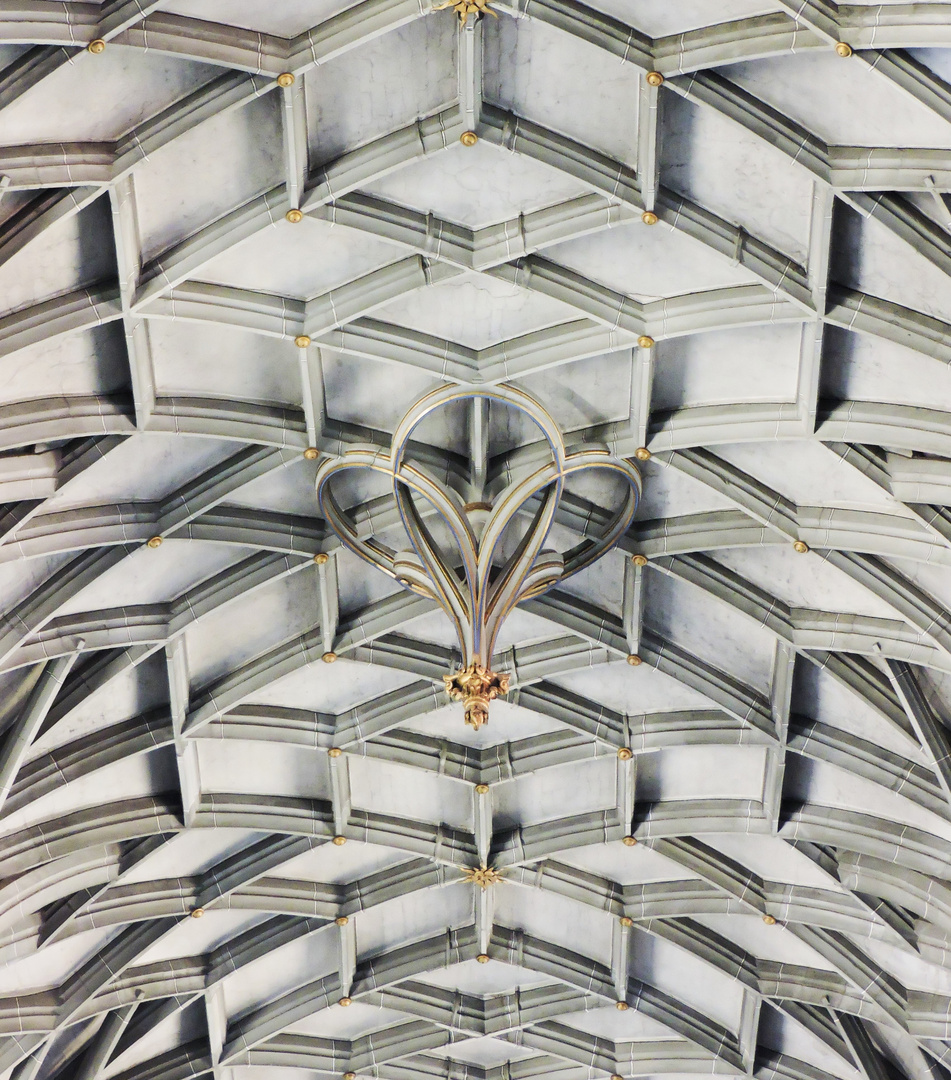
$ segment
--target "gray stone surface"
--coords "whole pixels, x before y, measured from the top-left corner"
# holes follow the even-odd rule
[[[722,1074],[768,1080],[946,1080],[951,1052],[951,4],[806,0],[498,0],[498,18],[465,24],[419,0],[111,0],[107,3],[12,0],[0,13],[0,1080],[325,1080],[348,1073],[385,1080],[569,1080]],[[358,443],[384,445],[409,404],[437,385],[514,383],[541,400],[573,442],[651,451],[635,526],[602,562],[508,617],[496,661],[514,686],[475,733],[441,689],[458,653],[447,619],[344,551],[318,515],[308,445],[333,456]],[[580,498],[563,506],[554,531],[567,547],[600,511]],[[465,434],[444,423],[417,450],[434,464],[466,449]],[[393,530],[397,518],[378,491],[351,489],[369,529]],[[519,432],[490,426],[486,452],[490,475]],[[487,860],[504,880],[482,894],[460,872]]]

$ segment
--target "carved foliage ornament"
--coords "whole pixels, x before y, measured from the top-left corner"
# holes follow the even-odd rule
[[[433,7],[434,12],[452,8],[464,24],[471,13],[478,19],[483,17],[486,13],[496,18],[498,17],[495,11],[491,10],[490,4],[491,0],[443,0],[445,1]]]
[[[355,446],[337,458],[325,458],[316,473],[317,498],[328,525],[348,548],[410,590],[434,600],[453,622],[462,652],[462,669],[444,677],[450,698],[464,701],[465,721],[476,729],[487,721],[489,701],[509,690],[509,676],[490,669],[495,643],[503,620],[519,601],[542,594],[595,561],[617,542],[631,523],[640,496],[641,481],[637,466],[610,453],[606,446],[587,443],[567,447],[555,421],[539,403],[516,387],[502,385],[490,388],[447,386],[425,395],[412,406],[397,427],[388,450],[375,446]],[[542,437],[494,459],[471,461],[467,470],[455,456],[410,443],[415,428],[438,411],[468,399],[471,425],[488,423],[488,404],[528,416]],[[566,480],[590,470],[606,470],[623,480],[620,507],[608,512],[568,513],[564,506]],[[378,514],[369,519],[362,504],[346,511],[334,491],[344,473],[366,469],[389,478],[397,515]],[[558,515],[582,539],[563,554],[544,547]],[[395,551],[373,534],[373,528],[390,533],[401,524],[408,546]]]

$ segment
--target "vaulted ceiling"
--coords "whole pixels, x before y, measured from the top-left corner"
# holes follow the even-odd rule
[[[337,1080],[347,1074],[391,1080],[570,1080],[719,1074],[769,1080],[946,1080],[951,1066],[951,743],[951,2],[848,4],[801,0],[498,0],[494,16],[464,21],[424,0],[64,0],[4,0],[0,20],[0,1078],[22,1080]],[[645,491],[632,529],[603,561],[509,617],[494,667],[513,679],[485,729],[469,730],[441,686],[459,659],[449,622],[435,607],[344,551],[319,515],[313,484],[319,461],[365,443],[384,446],[411,402],[436,386],[505,383],[537,397],[571,440],[638,457]],[[429,460],[477,453],[499,474],[518,435],[496,418],[475,437],[462,421],[427,428]],[[386,516],[385,500],[351,489],[368,528]],[[564,541],[602,511],[591,503],[558,521]],[[503,877],[483,891],[462,872],[486,863]]]

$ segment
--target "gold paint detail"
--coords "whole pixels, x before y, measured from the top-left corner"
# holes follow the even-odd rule
[[[479,963],[482,964],[488,963],[490,958],[487,954],[479,954],[476,958]]]
[[[323,654],[321,658],[323,662],[329,664],[335,662],[337,659],[337,654],[332,651],[328,651]]]
[[[303,451],[303,455],[306,460],[316,460],[320,454],[316,447],[308,447]]]
[[[106,46],[106,42],[100,38],[96,38],[87,45],[87,51],[94,55],[102,54],[105,50]]]
[[[641,216],[642,222],[647,225],[656,225],[659,219],[657,215],[651,211],[645,211]]]
[[[345,916],[340,916],[335,919],[335,925],[340,926],[346,926],[349,922],[349,918]]]
[[[330,747],[327,752],[329,757],[334,758],[339,758],[342,754],[342,750],[337,747]]]
[[[476,501],[467,503],[463,507],[463,509],[467,514],[476,511],[491,511],[493,508],[493,504],[489,502]]]
[[[616,1004],[616,1009],[619,1011],[627,1011],[630,1006],[626,1001],[618,1001]]]
[[[852,47],[847,42],[840,41],[835,44],[834,48],[837,55],[842,58],[847,58],[853,55]]]
[[[643,461],[651,460],[652,455],[649,449],[645,447],[638,447],[635,452],[635,456],[638,460]]]
[[[477,794],[482,795],[488,794],[490,789],[488,784],[481,783],[476,785],[475,790]]]
[[[460,137],[460,142],[466,147],[470,148],[476,144],[478,140],[477,134],[473,131],[467,130]]]
[[[658,71],[654,70],[647,73],[645,77],[648,84],[655,87],[661,86],[664,82],[664,76]]]
[[[347,838],[341,835],[338,835],[333,837],[332,843],[336,846],[343,846],[347,842]]]
[[[637,340],[638,347],[646,349],[654,346],[655,342],[654,338],[648,335],[640,335]]]
[[[451,700],[464,702],[465,723],[477,730],[488,721],[488,709],[490,701],[509,692],[510,674],[494,672],[474,660],[467,668],[443,677],[446,691]]]
[[[479,866],[462,870],[463,878],[466,883],[478,885],[481,889],[485,890],[491,886],[500,883],[504,880],[502,874],[499,870],[485,866]]]
[[[343,1080],[356,1080],[356,1074],[353,1072],[347,1072],[343,1074]],[[340,1005],[345,1001],[349,1004],[351,999],[341,999]]]
[[[451,8],[458,16],[464,25],[469,15],[474,14],[479,20],[486,14],[490,14],[495,18],[499,17],[490,7],[491,0],[443,0],[445,1],[433,7],[433,11],[445,10]]]
[[[190,912],[190,916],[195,919],[199,919],[203,917],[205,913],[204,908],[200,907],[194,907]]]
[[[643,662],[641,657],[636,654],[629,654],[627,658],[627,663],[631,666],[640,666]]]
[[[626,747],[620,747],[617,752],[617,756],[619,760],[626,761],[633,759],[633,753],[631,749]]]
[[[294,342],[297,347],[302,349],[311,346],[312,340],[307,334],[302,334],[295,337]]]
[[[648,557],[642,554],[636,554],[631,556],[631,560],[634,565],[638,567],[645,567],[648,563]]]
[[[632,835],[628,835],[623,838],[623,843],[627,846],[631,847],[637,845],[637,839]]]
[[[152,549],[156,549],[160,547],[163,542],[163,538],[160,536],[153,536],[147,541],[147,546]]]
[[[634,921],[632,918],[625,916],[621,916],[619,920],[621,926],[626,927],[631,927],[634,925]]]
[[[329,559],[329,555],[325,553],[319,553],[315,555],[313,560],[315,564],[319,566],[328,564]]]
[[[295,80],[294,74],[290,72],[283,72],[277,76],[276,81],[277,85],[282,88],[289,88],[294,84]]]
[[[302,211],[296,208],[292,208],[286,212],[285,219],[290,223],[295,224],[301,222],[303,219],[303,215]]]
[[[800,540],[798,540],[793,543],[793,547],[796,552],[801,554],[808,553],[810,549],[806,543]]]
[[[768,915],[763,916],[763,922],[767,925],[771,926],[776,925],[777,921],[772,915]]]

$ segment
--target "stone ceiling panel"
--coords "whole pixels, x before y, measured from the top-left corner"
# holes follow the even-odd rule
[[[38,1],[0,13],[0,1080],[639,1080],[719,1074],[765,1080],[943,1080],[951,1064],[951,734],[951,399],[946,384],[951,314],[951,6],[747,0],[518,0],[458,14],[412,0],[179,0],[54,4]],[[531,394],[572,449],[639,470],[644,498],[613,551],[564,586],[527,597],[500,632],[493,665],[512,679],[483,728],[467,728],[443,681],[461,662],[456,631],[432,599],[343,549],[314,492],[331,463],[383,460],[407,410],[425,395],[457,387],[460,398],[413,429],[412,453],[475,521],[505,482],[534,475],[544,449],[535,420],[513,417],[498,395]],[[569,479],[545,543],[561,550],[592,539],[626,479]],[[338,491],[361,536],[403,551],[406,532],[383,473],[346,477]]]

